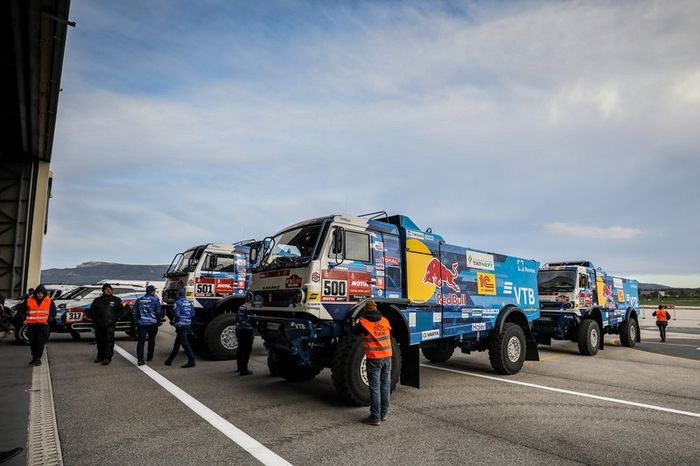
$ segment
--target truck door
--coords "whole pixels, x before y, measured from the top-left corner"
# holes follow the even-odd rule
[[[366,231],[360,231],[336,227],[336,234],[342,234],[344,238],[343,245],[343,251],[334,252],[333,247],[329,248],[329,253],[321,272],[321,302],[339,303],[360,301],[372,296],[372,288],[376,283],[376,268],[373,263],[371,233]]]

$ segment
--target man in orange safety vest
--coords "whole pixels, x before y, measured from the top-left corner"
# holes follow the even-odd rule
[[[50,333],[49,320],[55,317],[56,311],[55,305],[51,298],[47,296],[46,288],[40,284],[33,292],[33,294],[26,298],[20,306],[19,310],[25,317],[25,323],[27,327],[28,337],[31,349],[32,359],[29,364],[36,366],[40,365],[44,350],[45,344],[49,337]]]
[[[356,332],[363,336],[363,345],[366,358],[366,366],[370,395],[370,416],[362,420],[364,424],[379,426],[381,421],[385,421],[388,413],[391,384],[392,343],[391,336],[391,327],[388,320],[378,311],[376,303],[372,300],[368,300],[365,305],[359,323],[355,326]]]
[[[657,310],[651,314],[656,317],[656,324],[660,332],[661,342],[666,342],[666,329],[668,322],[671,317],[665,306],[659,305]]]

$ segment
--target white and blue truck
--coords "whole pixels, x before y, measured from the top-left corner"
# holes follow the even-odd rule
[[[589,261],[569,261],[543,264],[538,273],[538,287],[541,315],[534,323],[532,330],[539,344],[550,345],[552,340],[569,340],[577,343],[580,353],[584,355],[595,355],[599,349],[604,349],[604,334],[619,334],[621,345],[632,348],[640,341],[639,320],[640,315],[638,281],[609,275]]]
[[[539,262],[447,244],[440,235],[419,229],[408,217],[380,212],[363,216],[335,215],[305,221],[291,226],[268,238],[250,252],[253,266],[247,301],[249,319],[268,347],[268,365],[271,373],[291,381],[308,380],[325,368],[331,368],[334,385],[339,396],[349,403],[363,405],[370,402],[362,339],[350,330],[370,297],[376,302],[380,311],[390,321],[393,350],[392,371],[392,389],[399,381],[405,385],[419,387],[420,350],[429,361],[444,362],[450,358],[457,347],[463,352],[488,351],[491,364],[496,373],[515,374],[521,369],[525,360],[538,360],[537,343],[531,331],[531,323],[541,315],[536,281]]]
[[[216,360],[232,359],[236,357],[238,344],[235,331],[235,314],[239,307],[244,302],[250,280],[249,265],[249,252],[255,240],[248,240],[232,244],[212,243],[196,246],[176,255],[166,272],[163,276],[166,280],[162,295],[166,314],[170,317],[179,289],[184,289],[188,300],[194,304],[195,312],[192,323],[194,343],[202,343]]]

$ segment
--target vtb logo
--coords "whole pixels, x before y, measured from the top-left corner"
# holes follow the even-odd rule
[[[494,274],[489,273],[485,273],[479,272],[477,275],[477,288],[478,294],[483,295],[496,295],[496,278]]]

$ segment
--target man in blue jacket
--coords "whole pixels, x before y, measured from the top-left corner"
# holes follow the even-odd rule
[[[148,339],[148,346],[147,361],[151,361],[153,357],[155,346],[155,340],[158,330],[158,325],[163,319],[163,315],[159,298],[155,294],[156,289],[153,285],[149,285],[146,289],[146,294],[135,302],[132,313],[132,320],[136,324],[138,333],[137,356],[139,366],[144,365],[144,344],[147,337]]]
[[[176,327],[176,337],[171,354],[165,362],[166,365],[170,366],[177,355],[181,345],[188,357],[188,362],[181,367],[186,368],[195,367],[195,359],[193,351],[190,345],[188,337],[191,332],[191,325],[194,312],[194,308],[191,302],[185,298],[185,289],[178,289],[178,298],[174,304],[173,317],[170,323]]]

